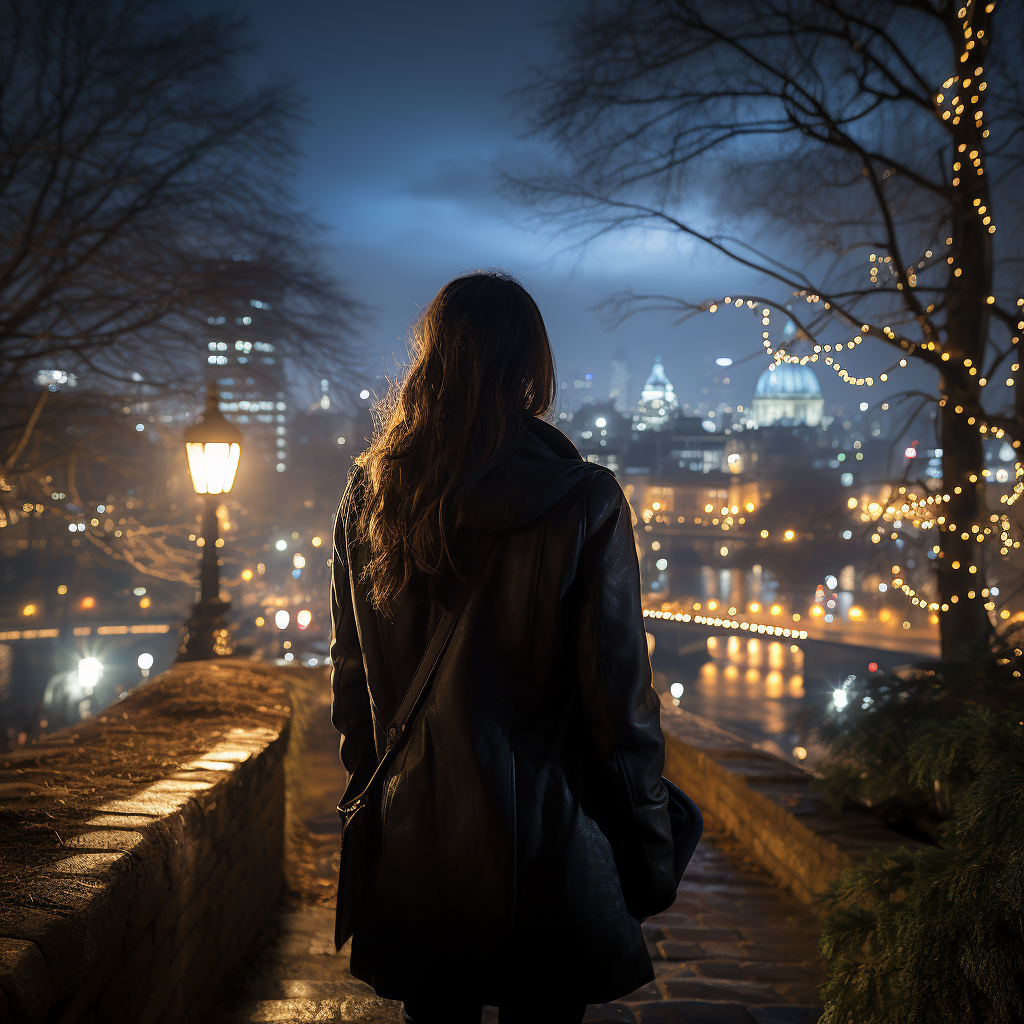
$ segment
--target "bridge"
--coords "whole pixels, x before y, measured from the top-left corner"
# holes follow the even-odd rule
[[[937,629],[916,626],[906,620],[899,622],[894,619],[890,628],[877,624],[861,624],[839,621],[828,623],[814,619],[785,623],[783,615],[758,617],[742,613],[732,606],[724,615],[703,611],[660,610],[644,607],[643,615],[647,620],[677,623],[703,635],[744,634],[794,642],[810,641],[861,649],[865,651],[884,651],[919,658],[939,658],[940,642]]]

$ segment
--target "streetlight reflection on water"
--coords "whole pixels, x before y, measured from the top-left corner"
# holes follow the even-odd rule
[[[662,661],[657,653],[653,659],[669,677],[664,683],[675,703],[686,710],[748,736],[763,747],[792,761],[802,761],[807,757],[798,724],[808,707],[803,648],[789,641],[738,635],[723,635],[706,638],[706,655],[693,651],[680,662]],[[666,650],[663,656],[672,658]]]

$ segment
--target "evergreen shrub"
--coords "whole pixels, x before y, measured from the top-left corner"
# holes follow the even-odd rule
[[[943,780],[951,808],[951,817],[937,829],[938,844],[918,851],[874,852],[863,865],[847,870],[823,897],[828,911],[818,951],[830,964],[830,979],[823,991],[826,1008],[820,1024],[1007,1024],[1024,1021],[1024,711],[978,709],[954,719],[919,723],[904,753],[907,785],[919,791],[932,791],[936,780]]]
[[[964,653],[957,661],[911,665],[892,672],[879,672],[844,684],[847,706],[812,724],[830,753],[817,769],[814,787],[828,796],[835,810],[850,802],[866,806],[890,826],[916,837],[934,840],[951,810],[945,781],[938,776],[921,785],[916,779],[908,754],[924,723],[954,720],[976,709],[1012,709],[1024,706],[1024,689],[1018,643],[1003,641],[995,651],[986,647]]]

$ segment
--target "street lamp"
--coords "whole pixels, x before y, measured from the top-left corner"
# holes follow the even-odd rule
[[[218,548],[219,525],[216,512],[220,496],[229,493],[233,484],[239,461],[242,437],[241,431],[220,413],[216,385],[211,383],[208,388],[206,406],[201,419],[185,431],[185,444],[190,475],[195,492],[204,496],[203,551],[200,567],[200,600],[193,608],[184,630],[177,660],[184,661],[205,659],[231,653],[226,618],[231,603],[220,599]]]

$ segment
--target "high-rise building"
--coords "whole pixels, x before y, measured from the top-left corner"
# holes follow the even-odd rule
[[[228,418],[242,425],[248,424],[246,438],[265,448],[264,454],[279,474],[286,471],[288,463],[288,432],[289,400],[284,385],[284,369],[274,343],[261,327],[261,316],[271,309],[270,303],[258,297],[251,297],[243,304],[237,300],[219,315],[210,315],[207,320],[210,328],[207,359],[211,377],[216,381],[220,394],[220,408]]]
[[[624,346],[619,346],[612,355],[609,399],[613,404],[615,411],[622,413],[627,413],[629,406],[629,396],[631,380],[631,376]]]
[[[673,386],[666,374],[659,354],[655,359],[652,369],[642,389],[640,401],[633,415],[634,428],[639,431],[648,430],[660,430],[679,412],[679,405]]]

